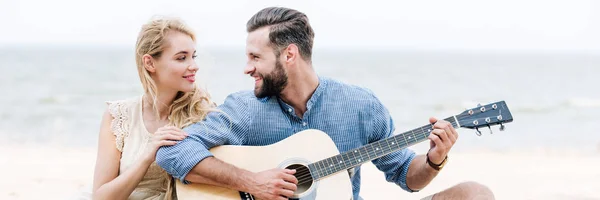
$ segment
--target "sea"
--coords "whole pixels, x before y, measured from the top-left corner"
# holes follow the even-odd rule
[[[481,137],[472,129],[458,129],[460,136],[453,150],[462,152],[535,150],[540,151],[571,151],[600,153],[600,54],[581,52],[532,52],[426,50],[366,48],[314,48],[312,65],[318,74],[372,90],[388,109],[396,126],[396,134],[427,124],[429,117],[444,118],[462,113],[471,108],[504,100],[513,116],[513,121],[505,124],[506,129],[500,132],[497,126],[481,128]],[[102,115],[107,106],[104,102],[141,95],[142,89],[136,70],[133,47],[53,46],[20,46],[16,47],[0,47],[0,145],[32,145],[41,146],[96,147]],[[210,93],[214,101],[219,104],[232,92],[253,89],[253,79],[242,73],[246,60],[243,47],[199,47],[199,55],[196,60],[201,68],[196,82]],[[412,147],[419,151],[426,151],[430,144],[426,142]]]

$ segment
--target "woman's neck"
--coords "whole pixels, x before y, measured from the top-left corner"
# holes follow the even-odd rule
[[[157,94],[156,101],[153,100],[150,94],[145,94],[143,100],[144,110],[149,111],[154,114],[153,115],[153,116],[157,116],[160,118],[157,120],[166,120],[168,117],[170,113],[170,109],[172,104],[175,99],[177,92],[168,93],[164,92],[160,92]],[[158,115],[156,115],[156,111],[154,108],[155,106],[158,111]]]

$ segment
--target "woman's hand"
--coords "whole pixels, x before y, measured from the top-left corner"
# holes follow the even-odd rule
[[[171,146],[184,139],[189,135],[177,127],[171,126],[166,126],[158,129],[155,133],[151,135],[150,141],[147,146],[144,158],[146,162],[147,161],[151,163],[154,162],[156,155],[158,149],[162,146]]]

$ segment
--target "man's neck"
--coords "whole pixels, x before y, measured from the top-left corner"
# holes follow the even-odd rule
[[[319,79],[315,72],[311,70],[307,73],[300,75],[292,77],[292,76],[288,77],[288,84],[286,88],[282,91],[281,95],[281,99],[285,102],[293,107],[297,116],[301,118],[307,109],[307,102],[312,96],[319,84]]]

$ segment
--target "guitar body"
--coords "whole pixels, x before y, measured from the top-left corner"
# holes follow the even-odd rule
[[[217,158],[223,161],[241,168],[254,172],[258,172],[276,168],[285,168],[292,164],[309,164],[339,154],[337,147],[327,134],[321,131],[312,129],[299,132],[277,143],[266,146],[239,146],[225,145],[212,148],[210,151]],[[318,200],[339,199],[352,199],[352,186],[348,172],[344,170],[314,182],[310,186],[307,191],[299,195],[297,199],[314,199]],[[191,199],[223,199],[234,200],[246,199],[243,194],[238,191],[228,189],[204,184],[184,184],[176,180],[176,188],[178,199],[182,200]]]

